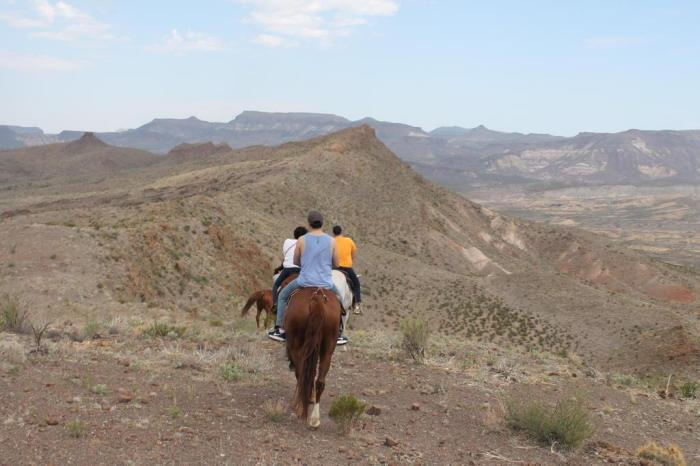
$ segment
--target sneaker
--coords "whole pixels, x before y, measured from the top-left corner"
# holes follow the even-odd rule
[[[362,314],[362,311],[360,303],[356,303],[354,306],[353,310],[354,314],[358,314],[356,315]]]
[[[349,341],[347,337],[343,335],[341,335],[337,340],[337,345],[342,346],[342,345],[346,345]]]
[[[272,331],[268,332],[268,337],[273,340],[277,341],[282,342],[286,341],[286,332],[278,327],[274,327],[276,328]]]

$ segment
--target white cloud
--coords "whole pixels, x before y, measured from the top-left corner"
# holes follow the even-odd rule
[[[22,71],[67,71],[74,70],[79,68],[79,64],[67,60],[41,55],[28,55],[9,52],[4,52],[0,51],[0,68]]]
[[[258,44],[273,48],[289,48],[297,46],[298,44],[292,40],[288,38],[280,36],[268,34],[260,34],[255,37],[253,41]]]
[[[261,26],[265,32],[255,37],[255,42],[272,47],[278,47],[293,43],[295,39],[316,40],[326,44],[332,42],[335,38],[349,35],[354,28],[367,24],[370,16],[390,16],[398,11],[398,2],[394,0],[239,0],[243,3],[250,5],[252,10],[247,20]]]
[[[183,34],[174,28],[163,40],[161,43],[146,47],[150,51],[166,53],[182,53],[200,51],[219,51],[226,48],[226,43],[220,39],[216,37],[193,31],[189,31]]]
[[[111,26],[97,20],[90,15],[62,0],[54,2],[47,0],[24,1],[25,8],[20,10],[6,11],[0,11],[0,20],[12,27],[34,29],[32,35],[54,40],[73,41],[82,39],[89,40],[110,40],[116,38],[111,32]]]

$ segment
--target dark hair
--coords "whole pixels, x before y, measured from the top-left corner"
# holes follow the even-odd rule
[[[318,228],[322,228],[323,224],[323,222],[321,221],[314,221],[310,223],[311,228],[318,229]]]
[[[339,235],[342,233],[342,229],[340,225],[335,225],[332,230],[334,235]]]
[[[293,234],[295,239],[297,239],[309,232],[308,231],[305,227],[301,226],[296,227]]]

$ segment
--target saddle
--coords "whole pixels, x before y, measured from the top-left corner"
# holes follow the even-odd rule
[[[307,288],[301,287],[303,288],[298,288],[292,291],[290,294],[287,302],[288,302],[298,293],[302,290]],[[340,307],[341,309],[341,316],[343,316],[347,315],[347,312],[341,303]],[[315,288],[320,289],[322,288],[312,287],[308,287],[311,288]],[[329,291],[331,290],[325,289],[322,290]]]

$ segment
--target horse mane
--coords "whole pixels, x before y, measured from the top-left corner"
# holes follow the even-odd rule
[[[256,291],[251,295],[243,308],[241,312],[241,316],[245,316],[253,304],[260,300],[263,296],[264,291]]]
[[[320,352],[321,343],[323,339],[324,309],[323,301],[327,300],[325,294],[316,290],[311,296],[309,304],[309,313],[305,332],[304,343],[301,351],[303,364],[301,370],[301,380],[298,381],[298,386],[294,404],[297,412],[300,416],[307,417],[308,413],[309,401],[312,397],[315,381]]]

